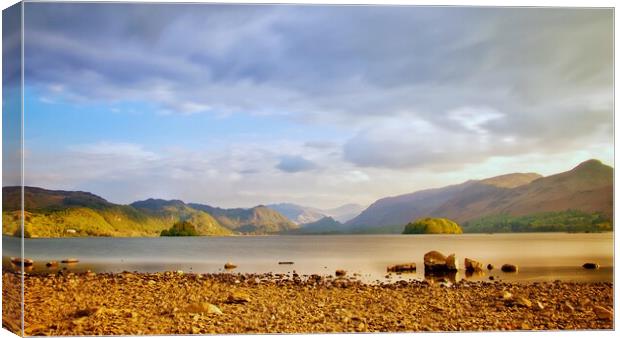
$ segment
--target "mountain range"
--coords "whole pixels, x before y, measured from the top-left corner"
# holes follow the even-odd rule
[[[613,169],[597,160],[587,160],[569,171],[545,177],[534,173],[514,173],[481,180],[472,180],[459,184],[436,189],[424,190],[408,194],[380,199],[371,205],[358,216],[346,223],[347,231],[354,232],[375,231],[379,228],[384,228],[388,232],[402,232],[402,225],[420,217],[443,217],[462,223],[492,215],[505,214],[513,216],[520,216],[545,212],[556,212],[570,210],[577,210],[590,213],[599,212],[611,219],[613,211]]]
[[[365,208],[364,206],[352,203],[343,205],[339,207],[330,209],[321,209],[290,203],[281,203],[277,204],[270,204],[266,206],[277,211],[288,218],[292,221],[297,224],[303,225],[316,222],[326,217],[330,217],[339,222],[346,222],[360,214]]]
[[[407,194],[379,199],[364,210],[360,205],[348,204],[338,208],[325,210],[288,203],[261,205],[246,209],[225,209],[197,203],[188,203],[178,200],[149,199],[125,205],[114,204],[90,192],[49,190],[35,187],[24,187],[26,232],[33,237],[90,236],[157,236],[177,221],[187,221],[194,224],[199,235],[264,234],[401,233],[405,224],[422,217],[442,217],[464,224],[464,231],[468,230],[467,225],[476,223],[479,219],[494,220],[498,217],[526,217],[533,218],[544,212],[548,219],[558,220],[554,212],[579,212],[571,218],[606,220],[613,217],[613,169],[597,160],[587,160],[569,171],[545,177],[535,173],[514,173],[433,189],[422,190]],[[19,230],[19,217],[20,187],[3,187],[3,234],[12,234]],[[589,218],[586,214],[597,214]]]

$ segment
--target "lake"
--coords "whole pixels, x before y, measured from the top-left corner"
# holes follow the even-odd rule
[[[499,280],[520,282],[564,280],[571,281],[613,281],[613,254],[614,250],[613,233],[524,233],[518,234],[409,235],[344,235],[322,236],[242,236],[220,237],[94,238],[63,238],[25,239],[25,256],[36,261],[33,272],[55,271],[44,266],[46,261],[74,257],[80,259],[79,263],[72,265],[60,264],[74,271],[92,270],[99,272],[112,272],[131,271],[150,272],[176,270],[199,273],[224,272],[223,266],[227,261],[239,265],[233,272],[250,273],[291,273],[295,271],[299,274],[334,274],[335,269],[345,269],[349,275],[356,273],[366,282],[407,279],[424,279],[423,264],[423,254],[431,250],[437,250],[445,254],[456,253],[462,267],[464,257],[475,259],[485,264],[492,263],[495,269],[480,276],[466,276],[459,274],[457,279],[488,280],[489,275]],[[19,256],[19,238],[3,236],[3,266],[9,266],[8,256]],[[393,275],[386,280],[386,267],[391,264],[415,262],[419,268],[416,273]],[[519,265],[519,273],[503,273],[498,269],[505,262]],[[602,267],[597,270],[586,270],[581,267],[584,262],[598,262]],[[280,261],[293,261],[294,265],[279,265]]]

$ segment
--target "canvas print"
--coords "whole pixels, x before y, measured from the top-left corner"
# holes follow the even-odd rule
[[[23,336],[128,335],[465,331],[614,330],[613,107],[613,8],[428,6],[89,2],[21,2],[3,10],[2,328]]]

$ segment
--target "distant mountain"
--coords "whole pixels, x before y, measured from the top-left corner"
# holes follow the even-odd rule
[[[381,199],[346,224],[351,232],[381,232],[381,228],[388,232],[396,232],[399,225],[404,225],[415,219],[423,217],[444,217],[461,223],[488,216],[502,214],[514,216],[520,216],[546,212],[555,212],[571,210],[594,213],[599,212],[611,218],[613,207],[613,169],[597,160],[589,160],[566,172],[546,177],[531,173],[523,174],[519,173],[503,175],[482,180],[473,180],[460,184],[437,189],[424,190],[409,194]]]
[[[442,214],[462,222],[488,215],[499,214],[508,214],[514,216],[520,216],[534,213],[570,210],[577,210],[587,212],[600,212],[608,217],[612,217],[613,207],[613,169],[597,160],[589,160],[566,172],[534,180],[529,184],[483,196],[472,196],[472,198],[451,201],[436,210],[435,214]]]
[[[175,201],[170,205],[165,205],[159,200],[149,200],[161,204],[161,210],[156,210],[145,201],[137,204],[140,208],[128,205],[120,205],[111,203],[100,197],[91,193],[75,191],[58,191],[32,187],[24,187],[25,211],[25,230],[32,237],[96,236],[113,236],[120,237],[143,236],[158,236],[162,230],[169,228],[172,224],[180,220],[190,220],[196,227],[200,235],[222,235],[231,234],[231,231],[223,227],[207,213],[184,207],[180,201]],[[12,234],[20,229],[20,216],[19,208],[21,187],[3,187],[3,234]]]
[[[354,218],[360,214],[366,207],[359,204],[355,204],[351,203],[352,204],[346,204],[342,206],[336,208],[330,209],[326,209],[322,210],[322,213],[333,218],[339,222],[346,222]]]
[[[342,233],[346,231],[346,229],[343,224],[337,221],[331,217],[327,216],[315,222],[304,224],[301,228],[288,232],[294,234],[329,234]]]
[[[459,184],[380,199],[344,224],[338,222],[359,212],[360,205],[346,205],[335,209],[324,210],[285,203],[244,209],[226,209],[175,200],[148,199],[127,205],[114,204],[90,192],[50,190],[34,187],[24,187],[25,217],[25,232],[32,237],[95,236],[157,236],[178,221],[188,221],[194,225],[199,235],[228,235],[236,233],[262,234],[289,233],[401,233],[407,223],[423,217],[446,218],[460,223],[465,231],[493,232],[498,231],[607,231],[613,228],[613,169],[597,160],[587,160],[569,171],[545,177],[532,173],[515,173],[479,180],[472,180]],[[3,234],[20,233],[20,213],[21,187],[3,187]]]
[[[372,204],[358,216],[345,223],[350,231],[355,232],[375,232],[373,229],[389,226],[395,226],[396,228],[389,232],[398,233],[402,232],[404,225],[415,219],[427,216],[436,208],[449,200],[453,195],[474,184],[472,180],[461,184],[448,186],[443,188],[423,190],[408,194],[391,197],[382,198]]]
[[[291,221],[296,224],[302,224],[311,223],[319,220],[326,216],[326,215],[316,208],[308,207],[290,203],[280,203],[276,204],[271,204],[267,205],[267,207],[278,212],[286,217]]]
[[[282,232],[300,227],[278,212],[262,205],[247,209],[238,208],[232,209],[224,209],[201,204],[191,203],[190,206],[195,209],[204,211],[214,216],[221,224],[227,228],[238,232],[258,234],[266,234]]]
[[[267,207],[277,211],[288,218],[293,222],[297,224],[303,225],[315,222],[327,216],[331,217],[340,222],[345,222],[357,216],[364,210],[364,206],[357,204],[346,204],[337,208],[327,209],[321,209],[289,203],[269,204]]]

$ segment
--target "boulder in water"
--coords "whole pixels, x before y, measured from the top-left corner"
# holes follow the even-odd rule
[[[504,272],[518,272],[518,267],[517,265],[509,264],[504,264],[503,266],[502,264],[501,270]]]
[[[458,268],[455,255],[451,255],[447,257],[437,251],[433,251],[427,252],[424,256],[424,261],[425,273],[430,273],[455,271],[459,269]]]
[[[475,272],[482,271],[483,269],[483,265],[479,262],[475,260],[467,258],[465,258],[464,261],[464,266],[466,270],[467,271],[471,272]]]
[[[403,264],[397,264],[389,266],[388,265],[387,271],[390,272],[409,272],[416,271],[416,264],[414,263],[407,263]]]
[[[599,269],[599,264],[591,262],[586,262],[588,263],[585,263],[581,266],[585,269]]]

